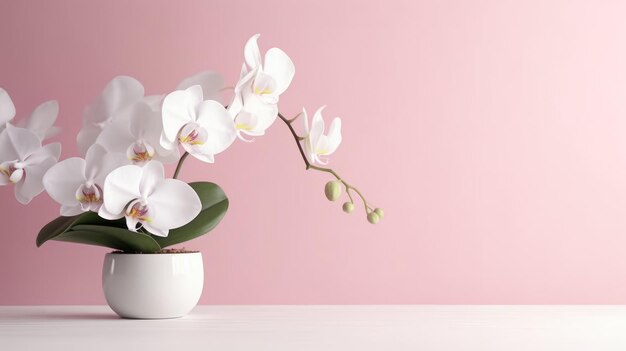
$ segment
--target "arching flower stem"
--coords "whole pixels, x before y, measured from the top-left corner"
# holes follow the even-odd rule
[[[299,136],[294,129],[291,123],[296,120],[300,116],[298,115],[291,119],[287,119],[285,116],[278,112],[278,117],[286,124],[290,131],[296,143],[307,170],[311,169],[332,174],[335,178],[343,184],[348,195],[351,201],[353,201],[350,191],[354,191],[360,197],[363,202],[365,208],[366,214],[373,210],[368,204],[366,199],[358,189],[347,182],[337,173],[333,169],[329,168],[319,167],[314,165],[310,163],[306,156],[303,148],[300,142],[305,139]]]
[[[173,178],[173,179],[177,179],[177,178],[182,167],[182,165],[187,157],[189,156],[189,152],[185,152],[181,157],[179,160],[174,173]]]

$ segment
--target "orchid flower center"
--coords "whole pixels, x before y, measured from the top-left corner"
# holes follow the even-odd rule
[[[263,87],[255,86],[254,91],[256,95],[268,95],[272,93],[272,90],[268,87],[267,86]]]
[[[81,185],[77,190],[75,195],[77,200],[80,204],[83,211],[96,210],[102,203],[102,191],[99,186],[90,182],[88,182]]]
[[[256,127],[257,123],[257,118],[253,115],[246,111],[242,111],[235,117],[235,127],[237,131],[242,131],[249,132],[253,131]]]
[[[151,218],[148,216],[149,210],[147,205],[144,200],[140,199],[135,199],[129,203],[125,212],[125,215],[132,218],[137,221],[150,222]]]
[[[265,96],[273,94],[276,89],[276,83],[274,79],[270,76],[266,74],[261,73],[254,79],[253,86],[253,91],[255,95],[261,96]]]
[[[127,149],[127,155],[128,159],[132,161],[136,164],[143,164],[151,160],[155,153],[155,149],[148,143],[141,140],[130,145]]]
[[[328,153],[328,150],[324,149],[317,148],[316,151],[317,154],[320,155],[324,155]]]
[[[195,123],[188,123],[180,130],[178,138],[181,144],[187,144],[193,146],[198,145],[202,145],[206,142],[207,138],[207,131],[201,126]]]
[[[250,131],[254,129],[254,127],[249,124],[245,123],[237,123],[236,122],[235,127],[237,130]]]
[[[25,177],[24,164],[16,160],[14,161],[7,161],[0,164],[0,176],[11,183],[17,183]]]

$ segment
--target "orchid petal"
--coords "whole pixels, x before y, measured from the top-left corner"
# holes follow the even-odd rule
[[[210,100],[202,102],[198,107],[198,118],[197,123],[203,127],[207,133],[207,139],[202,149],[208,150],[214,155],[224,151],[234,142],[237,133],[233,122],[230,115],[222,105],[216,101]]]
[[[141,99],[140,101],[148,105],[153,111],[160,112],[162,107],[162,103],[165,96],[166,95],[149,95],[151,96],[146,96]]]
[[[316,162],[317,155],[316,155],[314,146],[310,136],[309,136],[305,138],[304,143],[304,147],[305,153],[309,162],[314,163]]]
[[[135,139],[144,137],[144,131],[151,126],[156,126],[156,129],[160,129],[161,121],[159,121],[160,114],[157,111],[156,113],[150,108],[148,104],[140,102],[133,105],[131,109],[132,111],[132,115],[129,122],[130,126],[130,132]]]
[[[51,137],[61,130],[57,127],[53,126],[57,118],[59,110],[59,106],[57,101],[51,100],[40,105],[32,112],[29,118],[25,120],[24,127],[35,133],[40,140]]]
[[[334,153],[342,141],[341,128],[341,118],[335,117],[331,123],[327,136],[328,142],[329,144],[328,149],[326,154],[328,155]]]
[[[243,131],[244,133],[249,134],[254,133],[257,135],[263,135],[266,129],[268,129],[276,120],[278,113],[278,106],[275,104],[265,104],[260,98],[254,94],[247,94],[244,98],[244,110],[254,115],[257,120],[257,122],[254,129],[250,131]]]
[[[245,63],[243,65],[242,63],[242,68],[240,72],[240,76],[239,78],[240,80],[247,74],[248,70]]]
[[[137,223],[139,223],[139,221],[136,217],[130,216],[125,216],[127,227],[130,231],[137,232]]]
[[[106,206],[101,206],[98,211],[98,214],[101,218],[109,220],[116,220],[121,218],[124,217],[124,213],[112,213],[108,211],[105,207]]]
[[[193,189],[187,183],[174,179],[165,179],[158,183],[153,192],[147,199],[151,220],[149,224],[152,228],[167,229],[177,228],[186,224],[192,220],[199,214],[202,207],[199,197]]]
[[[274,78],[269,75],[259,71],[256,76],[254,81],[253,90],[256,95],[260,96],[276,98],[273,93],[276,91],[276,82]],[[273,104],[277,101],[272,101]]]
[[[187,123],[195,121],[195,108],[202,100],[202,89],[198,84],[185,90],[178,90],[171,93],[166,96],[163,102],[162,110],[163,132],[166,138],[170,143],[175,141],[181,128]],[[162,144],[163,148],[168,146]]]
[[[29,203],[32,199],[44,190],[42,179],[44,175],[57,161],[55,158],[49,157],[34,165],[31,165],[26,168],[26,175],[23,182],[20,182],[15,185],[15,196],[19,202],[25,205]]]
[[[103,186],[106,178],[112,171],[122,166],[129,165],[133,163],[122,153],[118,153],[108,152],[101,159],[96,172],[93,171],[93,169],[87,168],[87,172],[91,171],[94,175],[92,180],[96,184]]]
[[[244,49],[244,57],[247,64],[251,69],[261,66],[261,56],[257,41],[261,34],[254,34],[246,43]]]
[[[41,148],[41,142],[33,132],[24,128],[15,127],[8,123],[4,132],[3,130],[0,145],[0,162],[14,159],[18,159],[22,161]]]
[[[251,143],[254,142],[255,139],[254,138],[248,139],[243,135],[245,134],[240,132],[242,131],[238,131],[237,134],[237,136],[239,139],[240,140],[247,143]]]
[[[240,94],[235,94],[232,101],[229,105],[227,109],[229,113],[233,119],[239,114],[243,107],[243,103],[242,98]]]
[[[86,154],[84,161],[85,162],[84,169],[83,173],[84,173],[85,180],[93,180],[96,176],[101,170],[100,166],[103,160],[107,154],[107,150],[103,146],[99,144],[93,144],[89,149]]]
[[[16,113],[15,107],[8,93],[4,89],[0,88],[0,125],[3,125],[13,119]]]
[[[292,61],[285,52],[278,48],[271,48],[266,52],[264,65],[263,69],[265,73],[273,77],[276,83],[276,89],[273,94],[279,95],[283,93],[289,86],[295,74],[295,67]]]
[[[176,89],[179,90],[184,90],[191,87],[195,85],[201,86],[203,93],[203,98],[209,100],[220,100],[220,91],[224,86],[224,80],[222,76],[218,73],[210,71],[205,71],[196,74],[183,80]]]
[[[241,111],[238,115],[235,120],[235,128],[240,131],[249,132],[255,130],[258,123],[258,120],[256,116],[246,111]]]
[[[45,189],[51,198],[63,206],[73,206],[77,204],[75,193],[78,188],[86,181],[85,172],[85,166],[86,162],[82,158],[74,157],[64,160],[54,165],[47,171],[43,178],[43,184]]]
[[[135,140],[130,133],[130,131],[122,126],[111,125],[105,128],[98,138],[96,143],[100,145],[109,152],[116,153],[121,153],[125,154],[128,147],[135,142]]]
[[[163,132],[163,123],[160,112],[147,110],[143,111],[138,110],[137,115],[131,119],[131,132],[136,138],[136,142],[142,143],[148,147],[152,147],[157,152],[153,155],[153,159],[166,163],[171,163],[176,162],[179,158],[179,153],[175,143],[171,146],[172,143],[166,143],[166,147],[161,146],[161,139]]]
[[[158,236],[163,237],[167,237],[169,233],[169,229],[165,229],[157,228],[153,226],[148,222],[143,222],[143,228],[145,229],[152,234]]]
[[[187,144],[183,144],[183,147],[185,150],[187,152],[197,159],[203,162],[208,163],[214,163],[215,159],[214,158],[214,154],[209,151],[211,150],[204,149],[201,147],[197,147],[191,146]]]
[[[154,157],[165,164],[169,164],[177,162],[180,158],[180,154],[179,150],[175,147],[171,150],[166,150],[168,149],[164,148],[159,144],[156,149],[158,157]]]
[[[132,77],[126,76],[117,76],[106,85],[101,94],[92,105],[88,106],[83,117],[85,123],[98,123],[103,122],[112,117],[115,113],[141,99],[144,95],[144,87],[139,81]]]
[[[81,155],[85,155],[88,150],[96,141],[102,130],[102,128],[98,126],[94,125],[90,125],[82,128],[77,135],[77,142],[78,148],[81,154]]]
[[[234,91],[236,95],[240,94],[245,90],[252,91],[252,86],[254,82],[254,80],[258,73],[260,71],[258,67],[251,70],[243,77],[238,81],[234,89]]]
[[[202,87],[199,85],[195,85],[190,87],[185,90],[188,94],[189,98],[189,105],[194,106],[196,106],[204,100],[204,93]]]
[[[176,150],[177,151],[178,142],[177,138],[175,141],[169,141],[165,135],[163,134],[161,134],[160,139],[160,144],[163,149],[170,151]]]
[[[84,161],[86,162],[85,169],[85,179],[103,187],[106,176],[115,169],[122,166],[131,164],[131,162],[122,152],[111,152],[110,150],[106,150],[101,144],[94,144],[88,151]]]
[[[164,178],[164,168],[161,162],[155,161],[150,161],[143,166],[142,174],[142,178],[139,186],[139,190],[143,198],[148,198],[152,194],[156,187]]]
[[[312,124],[310,132],[310,138],[314,149],[316,148],[320,137],[324,131],[324,121],[322,116],[322,112],[325,106],[321,106],[315,113],[313,117]]]
[[[6,129],[0,131],[0,163],[11,161],[18,161],[19,157],[15,149],[12,145],[11,138],[10,138]]]
[[[60,211],[60,215],[69,217],[70,216],[74,216],[80,214],[84,212],[80,204],[77,203],[73,205],[62,205]]]
[[[106,178],[104,184],[104,201],[102,208],[106,207],[106,212],[116,216],[122,214],[127,204],[131,201],[140,197],[139,187],[142,176],[142,168],[134,165],[126,165],[118,168],[112,171]]]

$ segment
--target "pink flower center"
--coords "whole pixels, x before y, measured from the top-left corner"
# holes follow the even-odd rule
[[[80,203],[81,207],[84,211],[92,210],[94,211],[98,209],[102,203],[102,191],[98,185],[90,183],[85,183],[78,188],[76,192],[76,200]]]

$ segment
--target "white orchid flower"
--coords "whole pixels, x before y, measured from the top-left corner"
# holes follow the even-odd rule
[[[5,128],[0,134],[0,186],[4,185],[15,184],[15,195],[18,201],[23,204],[27,204],[36,196],[44,190],[42,179],[47,170],[56,163],[60,155],[61,147],[60,143],[53,143],[42,147],[41,142],[37,135],[28,129],[16,127],[8,123]]]
[[[341,129],[341,120],[338,116],[333,119],[329,128],[328,134],[324,135],[324,121],[321,113],[326,106],[322,106],[315,112],[310,129],[309,126],[307,114],[305,109],[302,110],[304,125],[304,147],[307,158],[312,163],[316,163],[324,165],[328,162],[324,157],[333,154],[342,142]]]
[[[203,92],[204,100],[214,100],[220,102],[221,98],[220,92],[224,87],[224,80],[222,75],[218,73],[210,71],[203,71],[184,79],[176,88],[176,90],[184,90],[195,85],[201,85]],[[163,94],[164,95],[152,95],[144,97],[143,101],[147,103],[153,110],[161,112],[163,99],[167,95]]]
[[[12,120],[16,114],[16,110],[12,100],[9,95],[4,89],[0,88],[0,128],[4,128],[6,124]]]
[[[123,166],[114,170],[106,177],[104,185],[104,201],[99,213],[102,218],[109,219],[117,219],[125,217],[128,229],[135,232],[142,227],[154,235],[165,237],[169,234],[169,230],[187,224],[199,214],[201,209],[201,202],[195,191],[187,183],[174,179],[165,179],[163,165],[157,161],[150,161],[143,167],[132,165]]]
[[[186,89],[174,91],[165,97],[162,108],[163,132],[161,139],[161,145],[166,149],[173,150],[179,143],[190,154],[202,161],[209,163],[214,163],[214,156],[227,149],[234,141],[236,137],[236,131],[231,117],[225,108],[219,102],[211,100],[203,101],[203,94],[202,89],[198,84]]]
[[[42,141],[55,135],[60,131],[59,127],[54,126],[59,110],[58,101],[52,100],[43,103],[36,108],[31,114],[29,118],[21,120],[14,125],[25,128],[31,131]],[[0,133],[6,126],[6,124],[12,121],[16,114],[16,109],[9,95],[4,89],[0,88]]]
[[[162,125],[161,113],[153,110],[146,102],[140,101],[125,109],[116,116],[113,121],[106,126],[97,138],[96,143],[102,145],[107,151],[116,153],[124,153],[131,162],[138,165],[142,165],[153,159],[165,162],[174,162],[178,160],[179,154],[177,149],[167,150],[160,145],[160,138],[163,130]]]
[[[74,157],[61,161],[50,168],[43,177],[43,184],[49,196],[61,205],[60,214],[64,216],[73,216],[88,211],[98,212],[103,202],[103,190],[104,180],[110,171],[120,166],[129,164],[124,154],[107,152],[100,144],[94,144],[88,150],[85,158]]]
[[[256,34],[247,41],[244,50],[245,63],[242,68],[240,79],[235,88],[235,96],[233,101],[229,106],[229,111],[234,117],[239,137],[245,140],[241,134],[256,136],[264,135],[266,129],[270,127],[277,117],[279,96],[287,89],[291,82],[295,73],[295,67],[287,54],[278,48],[271,48],[266,52],[264,61],[262,60],[257,40],[260,35]]]
[[[144,97],[144,88],[142,84],[134,78],[126,76],[118,76],[113,79],[107,84],[98,98],[84,110],[82,128],[77,136],[77,141],[79,149],[82,155],[85,155],[90,146],[94,144],[100,133],[107,124],[111,123],[115,116],[119,114],[122,110],[130,106]]]

